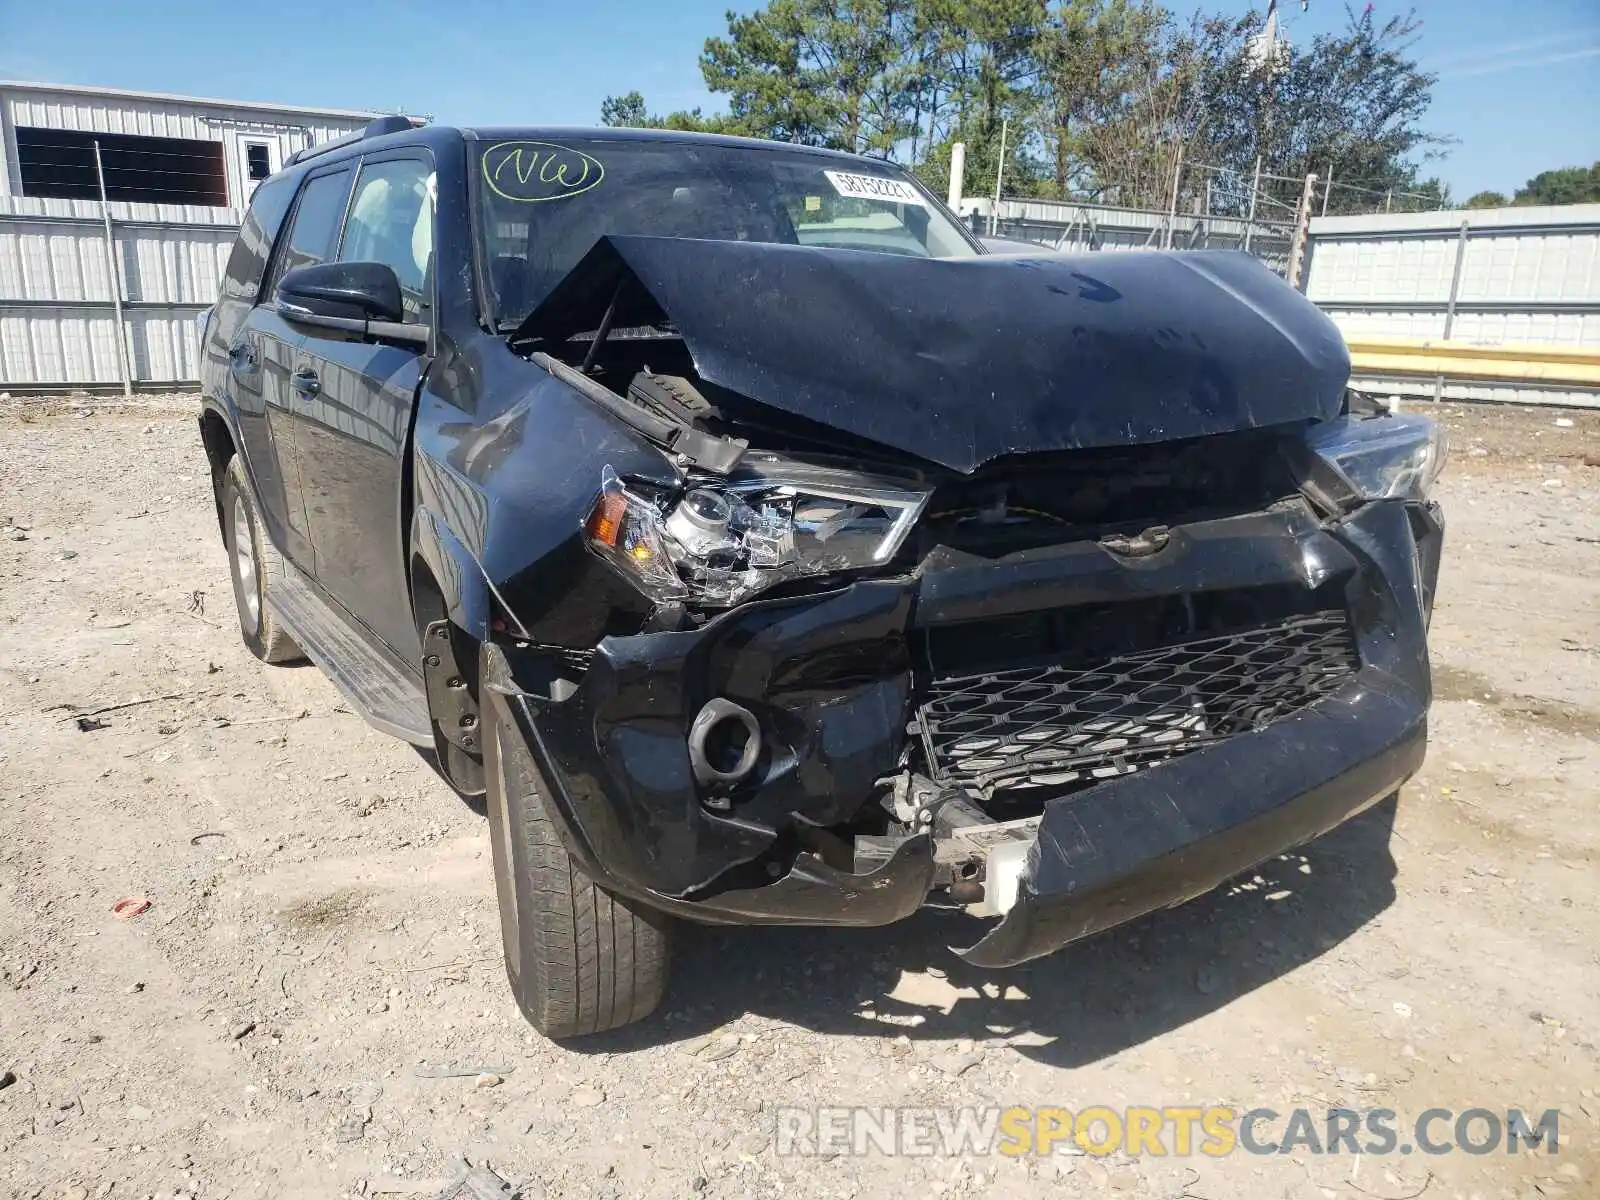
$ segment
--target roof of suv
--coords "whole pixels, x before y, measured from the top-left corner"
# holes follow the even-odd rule
[[[657,142],[797,153],[843,162],[862,163],[863,156],[843,151],[768,140],[678,130],[605,127],[515,127],[455,128],[447,126],[399,126],[403,118],[385,117],[370,123],[364,131],[299,151],[286,166],[290,170],[314,162],[333,162],[347,155],[411,144],[427,145],[457,137],[489,142],[517,140],[557,141],[575,139],[627,142]],[[887,166],[894,165],[882,160],[868,160]]]
[[[645,129],[626,127],[493,127],[460,130],[464,135],[487,141],[522,139],[537,140],[587,139],[592,140],[668,142],[807,154],[859,163],[864,157],[850,152],[786,142],[729,135],[666,129]]]

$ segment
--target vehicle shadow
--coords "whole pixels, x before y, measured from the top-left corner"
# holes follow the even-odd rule
[[[572,1043],[575,1051],[618,1051],[696,1038],[749,1011],[824,1033],[923,1039],[1026,1037],[1014,1044],[1019,1053],[1054,1066],[1087,1065],[1180,1027],[1316,958],[1354,933],[1394,901],[1395,864],[1389,846],[1398,798],[1392,794],[1371,810],[1306,847],[1280,857],[1177,909],[1158,912],[1037,961],[998,972],[970,967],[947,949],[975,943],[985,924],[965,916],[927,911],[895,926],[867,930],[680,927],[672,984],[657,1016],[609,1035]]]

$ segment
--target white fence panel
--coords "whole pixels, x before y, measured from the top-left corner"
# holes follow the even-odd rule
[[[1320,218],[1311,220],[1307,295],[1329,313],[1348,338],[1402,338],[1500,346],[1533,343],[1600,349],[1600,204]],[[1600,390],[1569,385],[1440,378],[1395,379],[1374,376],[1355,382],[1403,396],[1600,406]]]
[[[108,306],[91,310],[64,308],[34,307],[18,311],[0,308],[0,389],[34,385],[59,386],[70,384],[119,383],[120,368],[116,345],[116,330],[113,310]]]
[[[122,383],[114,305],[115,285],[107,255],[104,223],[94,202],[0,198],[0,390],[113,386]],[[238,214],[230,209],[112,203],[113,234],[124,308],[123,335],[133,384],[152,386],[193,384],[200,374],[195,316],[216,299],[236,232]]]
[[[232,229],[135,226],[122,229],[118,239],[127,299],[135,301],[208,305],[216,299],[236,231]]]

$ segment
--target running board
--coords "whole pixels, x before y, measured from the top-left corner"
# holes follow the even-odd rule
[[[432,748],[435,742],[428,706],[421,679],[410,676],[368,645],[328,605],[294,566],[284,560],[269,580],[267,601],[300,648],[328,677],[362,717],[378,730],[420,746]]]

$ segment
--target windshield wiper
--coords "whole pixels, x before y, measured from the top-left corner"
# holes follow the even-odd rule
[[[724,476],[735,467],[749,446],[746,440],[708,434],[687,424],[647,410],[604,386],[590,376],[545,352],[537,351],[530,355],[530,361],[571,386],[612,415],[650,440],[678,457],[681,465],[695,465]]]

